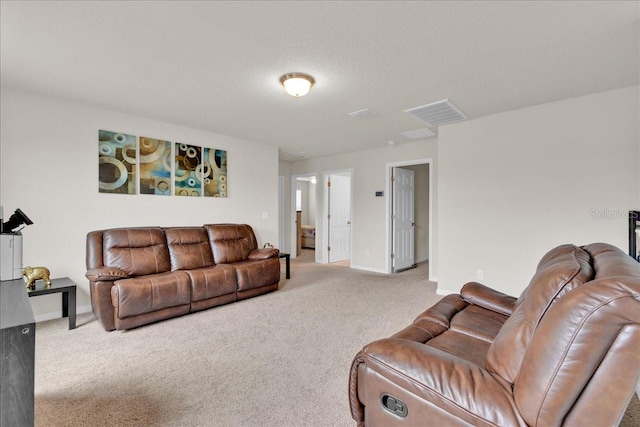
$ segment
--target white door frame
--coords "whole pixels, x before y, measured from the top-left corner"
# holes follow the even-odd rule
[[[387,201],[385,209],[386,235],[385,248],[386,246],[385,255],[385,269],[388,274],[392,274],[392,264],[391,260],[392,248],[392,235],[393,231],[392,227],[391,214],[393,210],[391,192],[391,178],[394,167],[412,166],[425,164],[429,164],[429,240],[428,245],[430,258],[433,253],[432,243],[433,235],[432,223],[433,221],[433,158],[419,159],[395,162],[386,163],[386,178],[385,191],[387,195]],[[429,269],[429,280],[432,280],[431,273],[431,269]]]
[[[279,208],[278,223],[278,247],[283,253],[286,250],[285,245],[285,214],[286,210],[285,205],[285,176],[279,176],[278,179],[279,191],[278,204]]]

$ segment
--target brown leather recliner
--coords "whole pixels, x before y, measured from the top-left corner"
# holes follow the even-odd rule
[[[349,382],[351,415],[359,426],[612,426],[619,424],[640,377],[640,264],[620,250],[608,244],[596,243],[580,247],[564,244],[548,252],[541,260],[529,285],[517,299],[476,283],[467,283],[459,294],[448,295],[416,318],[413,324],[389,338],[369,343],[353,359]]]
[[[280,262],[278,249],[259,249],[252,227],[245,224],[209,224],[202,227],[146,227],[126,228],[92,231],[87,234],[86,262],[93,313],[106,331],[127,329],[259,295],[276,290],[280,279]]]

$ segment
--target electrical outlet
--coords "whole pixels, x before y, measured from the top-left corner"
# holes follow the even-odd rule
[[[262,215],[262,219],[265,220],[269,219],[269,212],[263,212]]]
[[[370,256],[370,252],[369,249],[366,249],[365,252],[365,256],[368,256],[366,257]]]
[[[482,270],[477,270],[476,274],[477,278],[477,280],[483,280],[484,278],[484,271]]]

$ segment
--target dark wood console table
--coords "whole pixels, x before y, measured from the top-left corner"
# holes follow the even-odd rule
[[[20,279],[0,282],[0,426],[34,426],[34,371],[35,349],[35,320],[31,306],[28,299],[24,281]]]

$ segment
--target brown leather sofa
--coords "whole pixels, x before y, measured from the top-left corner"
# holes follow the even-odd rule
[[[279,249],[259,249],[253,229],[246,224],[209,224],[201,227],[144,227],[111,229],[88,232],[86,243],[86,263],[93,313],[106,330],[123,330],[252,297],[277,290],[280,278]]]
[[[368,344],[354,357],[350,373],[349,388],[351,415],[359,426],[612,426],[619,423],[632,396],[640,375],[640,264],[620,250],[607,244],[597,243],[579,247],[564,244],[544,255],[529,285],[517,299],[476,283],[467,283],[458,294],[448,295],[416,318],[412,324],[391,337]]]

